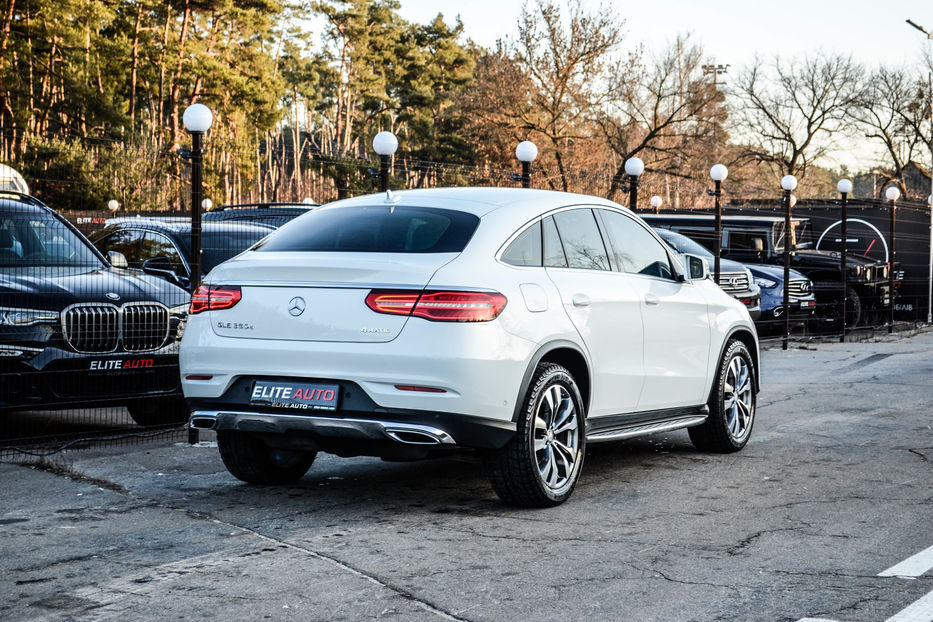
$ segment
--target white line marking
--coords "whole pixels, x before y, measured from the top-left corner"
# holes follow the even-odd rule
[[[878,574],[879,577],[897,577],[914,579],[928,572],[933,566],[933,545],[894,566]]]
[[[890,618],[884,622],[930,622],[933,618],[933,590],[927,594]]]

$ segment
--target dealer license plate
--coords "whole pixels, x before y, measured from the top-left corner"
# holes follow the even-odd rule
[[[251,404],[299,410],[326,410],[333,411],[337,409],[340,385],[332,384],[300,383],[284,382],[254,381],[250,398]]]

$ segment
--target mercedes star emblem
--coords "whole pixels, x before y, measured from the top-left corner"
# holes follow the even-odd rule
[[[300,316],[305,310],[306,306],[305,300],[301,297],[293,297],[289,302],[288,311],[291,316],[296,317]]]

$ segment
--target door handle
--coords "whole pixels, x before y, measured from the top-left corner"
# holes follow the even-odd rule
[[[572,296],[572,305],[579,307],[586,307],[591,304],[591,300],[587,295],[577,293]]]
[[[660,297],[650,293],[645,295],[645,301],[647,305],[658,305],[660,302]]]

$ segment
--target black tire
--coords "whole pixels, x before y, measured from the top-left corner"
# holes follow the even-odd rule
[[[753,428],[757,401],[756,388],[756,372],[752,358],[747,348],[740,340],[730,340],[727,345],[719,365],[708,403],[709,415],[705,423],[688,429],[691,440],[698,450],[720,453],[731,453],[741,450],[747,443]],[[734,377],[739,377],[739,382],[732,381]],[[746,371],[743,377],[739,370]],[[735,399],[731,399],[734,394],[739,394]],[[733,388],[736,384],[740,385],[737,389]]]
[[[841,332],[842,327],[841,320],[841,310],[842,302],[839,296],[829,300],[819,300],[814,315],[810,321],[810,327],[812,331],[820,333],[835,332]],[[867,314],[863,313],[861,300],[857,291],[849,285],[846,290],[846,326],[851,328],[866,320]]]
[[[317,452],[271,448],[264,444],[262,440],[250,434],[236,431],[217,431],[217,441],[222,461],[231,474],[242,481],[252,484],[274,485],[292,483],[304,476],[316,458]]]
[[[187,421],[190,413],[184,399],[180,397],[174,398],[158,399],[134,402],[127,405],[130,416],[138,425],[146,427],[150,426],[180,424]]]
[[[559,505],[570,497],[578,480],[585,454],[585,409],[577,385],[567,369],[557,364],[543,363],[538,366],[532,379],[517,422],[516,434],[505,447],[488,455],[487,464],[491,484],[497,494],[506,504],[523,507],[543,508]]]

